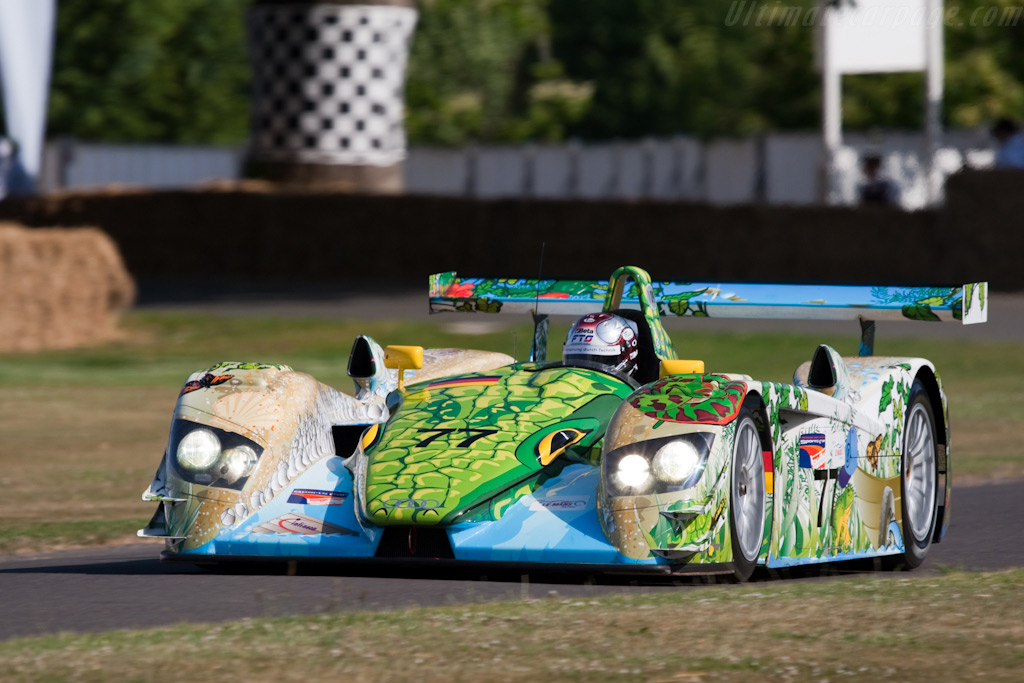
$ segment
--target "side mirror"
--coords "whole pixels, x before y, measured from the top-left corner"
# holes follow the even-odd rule
[[[348,376],[355,380],[367,380],[376,375],[378,369],[370,339],[365,336],[358,336],[354,342],[350,353],[347,369]]]
[[[357,396],[364,400],[369,397],[363,392],[381,393],[382,387],[386,387],[388,380],[388,374],[384,359],[384,350],[370,337],[363,335],[357,337],[350,352],[347,369],[347,374],[355,381]]]
[[[385,366],[390,369],[395,369],[399,370],[398,387],[400,391],[404,391],[404,370],[417,370],[423,368],[423,346],[410,346],[390,345],[385,347],[384,360]]]
[[[664,377],[679,374],[705,374],[705,365],[703,360],[662,360],[660,364],[660,377]]]

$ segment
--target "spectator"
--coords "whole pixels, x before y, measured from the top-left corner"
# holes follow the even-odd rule
[[[859,187],[859,198],[861,204],[866,204],[898,207],[900,203],[900,190],[894,182],[881,176],[882,157],[877,154],[869,154],[864,157],[862,164],[862,170],[866,181]]]
[[[0,136],[0,201],[8,195],[8,181],[14,160],[14,146],[10,140],[3,136]]]
[[[995,160],[995,167],[1000,168],[1015,168],[1024,169],[1024,135],[1016,122],[1007,118],[1001,118],[991,128],[991,134],[997,141],[999,145]]]

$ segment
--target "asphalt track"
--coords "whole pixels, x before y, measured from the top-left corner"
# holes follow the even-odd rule
[[[524,577],[493,572],[490,577],[423,570],[381,571],[365,567],[354,571],[335,567],[313,570],[300,565],[294,575],[278,572],[224,574],[159,561],[160,542],[0,558],[0,639],[65,631],[81,632],[172,625],[180,623],[207,623],[251,617],[278,616],[357,610],[390,610],[404,607],[449,605],[486,601],[548,598],[553,591],[564,598],[584,598],[610,594],[706,589],[704,580],[641,584],[623,577],[592,582],[580,575]],[[953,515],[946,539],[934,547],[917,574],[934,574],[948,567],[983,572],[1024,566],[1024,529],[1021,525],[1023,483],[954,488]],[[873,570],[867,563],[840,563],[827,572],[830,580],[844,580]],[[781,577],[757,576],[759,580],[817,581],[823,573],[817,569]],[[901,574],[877,572],[880,581]]]

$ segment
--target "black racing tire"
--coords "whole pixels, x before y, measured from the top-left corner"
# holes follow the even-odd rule
[[[751,409],[744,408],[737,419],[732,458],[730,464],[729,517],[733,558],[733,577],[740,582],[749,580],[756,567],[762,545],[766,520],[765,509],[765,480],[761,440]]]
[[[905,553],[887,559],[888,569],[914,569],[922,564],[930,549],[937,521],[939,488],[938,471],[938,444],[934,411],[924,385],[919,381],[915,381],[910,391],[907,405],[900,465],[900,504],[902,517],[900,526]]]

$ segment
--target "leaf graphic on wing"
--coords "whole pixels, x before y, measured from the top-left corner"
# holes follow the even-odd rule
[[[678,316],[684,316],[689,308],[689,304],[688,300],[670,300],[668,303],[668,307],[671,312]]]
[[[502,305],[502,301],[486,298],[478,298],[476,301],[476,310],[482,312],[495,313],[500,312]]]
[[[909,304],[902,307],[902,312],[905,317],[913,320],[926,321],[940,321],[939,317],[935,314],[927,304]]]

